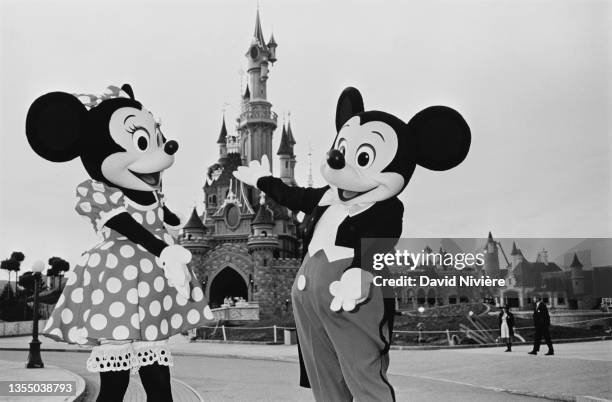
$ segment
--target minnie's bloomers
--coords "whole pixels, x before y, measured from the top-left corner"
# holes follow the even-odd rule
[[[103,241],[83,254],[78,265],[66,275],[67,279],[66,285],[42,334],[53,339],[69,343],[94,346],[87,362],[88,370],[94,372],[125,370],[137,371],[140,366],[152,364],[172,365],[172,358],[166,344],[167,338],[188,330],[209,323],[213,316],[198,280],[191,270],[190,295],[188,299],[179,294],[175,288],[169,286],[159,259],[121,234],[104,226],[107,221],[118,214],[126,212],[145,228],[169,245],[176,243],[164,226],[163,199],[161,194],[156,192],[156,203],[145,206],[133,202],[119,190],[94,180],[87,180],[77,186],[77,212],[91,222]]]

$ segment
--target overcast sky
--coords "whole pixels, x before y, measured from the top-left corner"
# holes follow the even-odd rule
[[[490,229],[497,236],[612,237],[612,47],[612,3],[603,1],[284,1],[260,0],[260,10],[266,40],[272,31],[279,45],[268,83],[269,99],[279,116],[290,110],[298,161],[295,172],[299,183],[306,184],[308,144],[312,144],[315,184],[324,185],[317,169],[334,136],[334,117],[336,98],[347,84],[360,88],[367,108],[385,110],[407,120],[422,108],[440,103],[459,109],[472,128],[472,149],[463,164],[449,172],[431,172],[419,167],[401,198],[405,202],[404,235],[431,237],[484,237]],[[79,160],[55,165],[36,156],[25,141],[24,120],[30,103],[48,90],[99,94],[108,84],[131,83],[137,98],[162,121],[165,135],[181,143],[175,165],[165,174],[164,183],[169,205],[185,215],[201,198],[205,169],[218,158],[217,139],[225,102],[229,127],[234,125],[240,92],[240,69],[245,67],[244,55],[253,35],[256,1],[109,1],[101,2],[0,0],[0,258],[6,258],[14,249],[26,253],[25,268],[36,260],[58,255],[73,261],[96,241],[95,234],[73,209],[75,186],[87,177]],[[276,151],[280,138],[279,131],[274,138]]]

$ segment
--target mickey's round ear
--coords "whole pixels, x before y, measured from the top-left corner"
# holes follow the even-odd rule
[[[28,141],[35,152],[42,157],[53,162],[63,162],[71,160],[79,155],[79,139],[85,128],[87,115],[87,111],[84,105],[73,95],[62,92],[53,92],[44,95],[35,100],[28,110],[26,121],[26,133]]]
[[[336,112],[336,128],[338,132],[342,127],[350,118],[359,113],[364,111],[364,105],[362,97],[359,91],[355,88],[351,87],[347,87],[341,94],[338,100]]]
[[[123,85],[122,85],[121,89],[129,95],[132,100],[135,100],[134,93],[132,88],[129,84],[125,84]]]
[[[409,134],[416,140],[417,163],[425,168],[436,171],[448,170],[458,165],[464,160],[468,153],[471,141],[471,133],[468,124],[458,112],[451,108],[443,106],[433,106],[423,110],[415,115],[408,123]]]

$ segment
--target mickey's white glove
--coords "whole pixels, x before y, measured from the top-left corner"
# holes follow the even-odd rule
[[[191,278],[189,271],[186,264],[190,262],[192,257],[190,251],[179,245],[171,245],[163,249],[159,257],[163,267],[164,273],[169,285],[177,290],[179,294],[188,299],[190,295],[190,287],[189,285]]]
[[[332,282],[329,287],[330,292],[333,297],[330,307],[332,311],[337,312],[341,310],[350,311],[354,310],[356,306],[364,301],[369,297],[370,289],[373,279],[373,275],[367,271],[360,268],[351,268],[344,272],[340,280]]]
[[[238,167],[236,171],[233,172],[234,177],[246,184],[251,185],[249,186],[257,187],[257,182],[261,177],[271,176],[270,165],[267,155],[263,155],[261,159],[261,163],[256,160],[251,161],[248,166],[242,166]]]

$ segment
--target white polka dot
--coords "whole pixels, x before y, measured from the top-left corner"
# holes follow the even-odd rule
[[[131,258],[134,254],[135,252],[133,247],[129,245],[123,245],[120,249],[120,253],[123,257],[127,258]]]
[[[137,248],[142,251],[147,252],[149,251],[145,249],[142,245],[138,244],[137,243]]]
[[[122,192],[118,191],[114,193],[109,197],[109,199],[113,204],[117,204],[122,195]]]
[[[56,308],[61,306],[64,302],[65,301],[65,297],[63,293],[62,293],[58,299],[58,300],[55,307],[56,307]]]
[[[91,183],[93,191],[104,192],[106,189],[104,185],[104,184],[98,181],[92,181]]]
[[[157,292],[161,292],[163,290],[164,286],[164,278],[160,276],[159,276],[154,280],[154,284],[153,285],[155,289]]]
[[[117,318],[123,315],[125,311],[125,307],[123,303],[118,301],[116,301],[111,304],[109,308],[109,312],[113,317]]]
[[[160,324],[160,330],[163,335],[166,335],[168,332],[168,321],[165,319],[164,318]]]
[[[101,304],[104,299],[104,292],[100,289],[95,289],[91,294],[91,300],[93,305]]]
[[[76,326],[69,329],[67,336],[68,338],[71,342],[75,342],[76,344],[78,337],[78,330]]]
[[[176,303],[180,306],[184,306],[187,302],[188,301],[185,297],[178,293],[177,292],[176,299]]]
[[[143,321],[146,315],[144,308],[141,306],[139,306],[139,320],[142,321]]]
[[[83,321],[87,322],[91,310],[89,309],[88,309],[84,312],[83,317]]]
[[[128,338],[129,334],[129,330],[126,326],[122,325],[120,325],[115,328],[112,333],[114,339],[119,340],[124,340]]]
[[[79,205],[81,209],[82,210],[87,213],[91,212],[92,208],[91,209],[91,204],[88,202],[83,202]]]
[[[187,319],[190,324],[195,324],[199,321],[200,317],[200,313],[197,310],[193,309],[191,310],[190,310],[187,316]]]
[[[85,269],[83,276],[83,286],[87,286],[90,284],[91,278],[91,274],[86,270]]]
[[[214,315],[212,311],[208,305],[204,307],[203,311],[203,315],[206,319],[211,320],[215,319],[214,318]]]
[[[197,302],[201,301],[203,298],[203,293],[201,288],[200,287],[196,287],[192,290],[191,295],[192,299]]]
[[[89,258],[89,254],[87,253],[83,253],[85,254],[82,254],[79,260],[79,265],[83,266],[87,264]]]
[[[106,261],[106,266],[109,268],[113,269],[114,268],[118,265],[118,261],[117,257],[113,254],[108,253]]]
[[[149,326],[148,326],[145,332],[145,337],[149,340],[154,340],[156,339],[158,334],[158,330],[156,326],[152,325],[151,325]]]
[[[173,328],[177,329],[181,327],[183,320],[182,316],[179,314],[177,313],[173,315],[171,319],[171,324]]]
[[[138,275],[138,271],[136,267],[132,265],[128,265],[124,270],[123,275],[126,280],[132,280],[136,279],[137,275]]]
[[[174,243],[174,239],[170,234],[166,233],[164,233],[163,238],[166,243],[170,245],[173,245]]]
[[[133,212],[135,213],[132,213],[132,217],[137,223],[142,224],[143,222],[143,218],[141,214],[137,212]]]
[[[159,208],[157,214],[158,212],[158,217],[160,221],[163,221],[164,215],[163,209],[161,208]]]
[[[90,256],[88,264],[91,267],[96,267],[100,262],[101,258],[99,254],[98,253],[94,253],[90,255]]]
[[[133,327],[137,329],[141,328],[140,327],[140,320],[139,315],[138,313],[134,313],[131,317],[130,322]]]
[[[158,316],[161,310],[161,306],[159,302],[160,301],[155,300],[150,304],[149,309],[151,315],[155,317]]]
[[[298,276],[297,285],[298,290],[304,290],[306,285],[306,277],[303,275]]]
[[[172,306],[172,298],[170,295],[166,295],[163,300],[163,306],[165,311],[169,311]]]
[[[155,223],[156,219],[155,213],[151,210],[150,210],[146,212],[146,220],[148,224],[152,224]]]
[[[96,314],[92,316],[90,323],[91,327],[96,330],[101,330],[105,328],[107,324],[107,320],[105,316],[101,314]]]
[[[48,331],[48,329],[52,327],[54,322],[53,317],[49,317],[43,330],[44,331]]]
[[[127,292],[126,297],[127,301],[132,304],[136,304],[138,301],[138,292],[136,288],[132,288]]]
[[[74,284],[76,281],[77,277],[74,271],[69,271],[65,276],[66,280],[67,278],[66,286],[70,286]]]
[[[101,193],[97,193],[97,192],[93,194],[93,198],[96,203],[100,204],[104,204],[107,202],[106,197]]]
[[[89,190],[85,187],[79,187],[78,186],[77,191],[81,196],[85,197],[87,195],[88,191]]]
[[[114,278],[109,278],[106,283],[106,287],[109,292],[112,293],[116,293],[120,291],[122,285],[121,281],[117,278],[112,277]]]
[[[71,298],[74,303],[81,303],[83,300],[83,288],[77,288],[73,290],[71,294]]]
[[[149,294],[150,290],[148,283],[144,282],[140,282],[138,285],[138,295],[140,298],[144,298]]]
[[[105,274],[106,271],[102,271],[99,276],[98,278],[98,282],[102,282],[103,278],[104,278]]]
[[[152,271],[153,267],[151,260],[142,258],[140,261],[140,266],[141,270],[145,273],[148,273]]]
[[[105,243],[99,248],[102,250],[106,250],[113,246],[114,244],[114,242],[113,241],[109,241]]]

